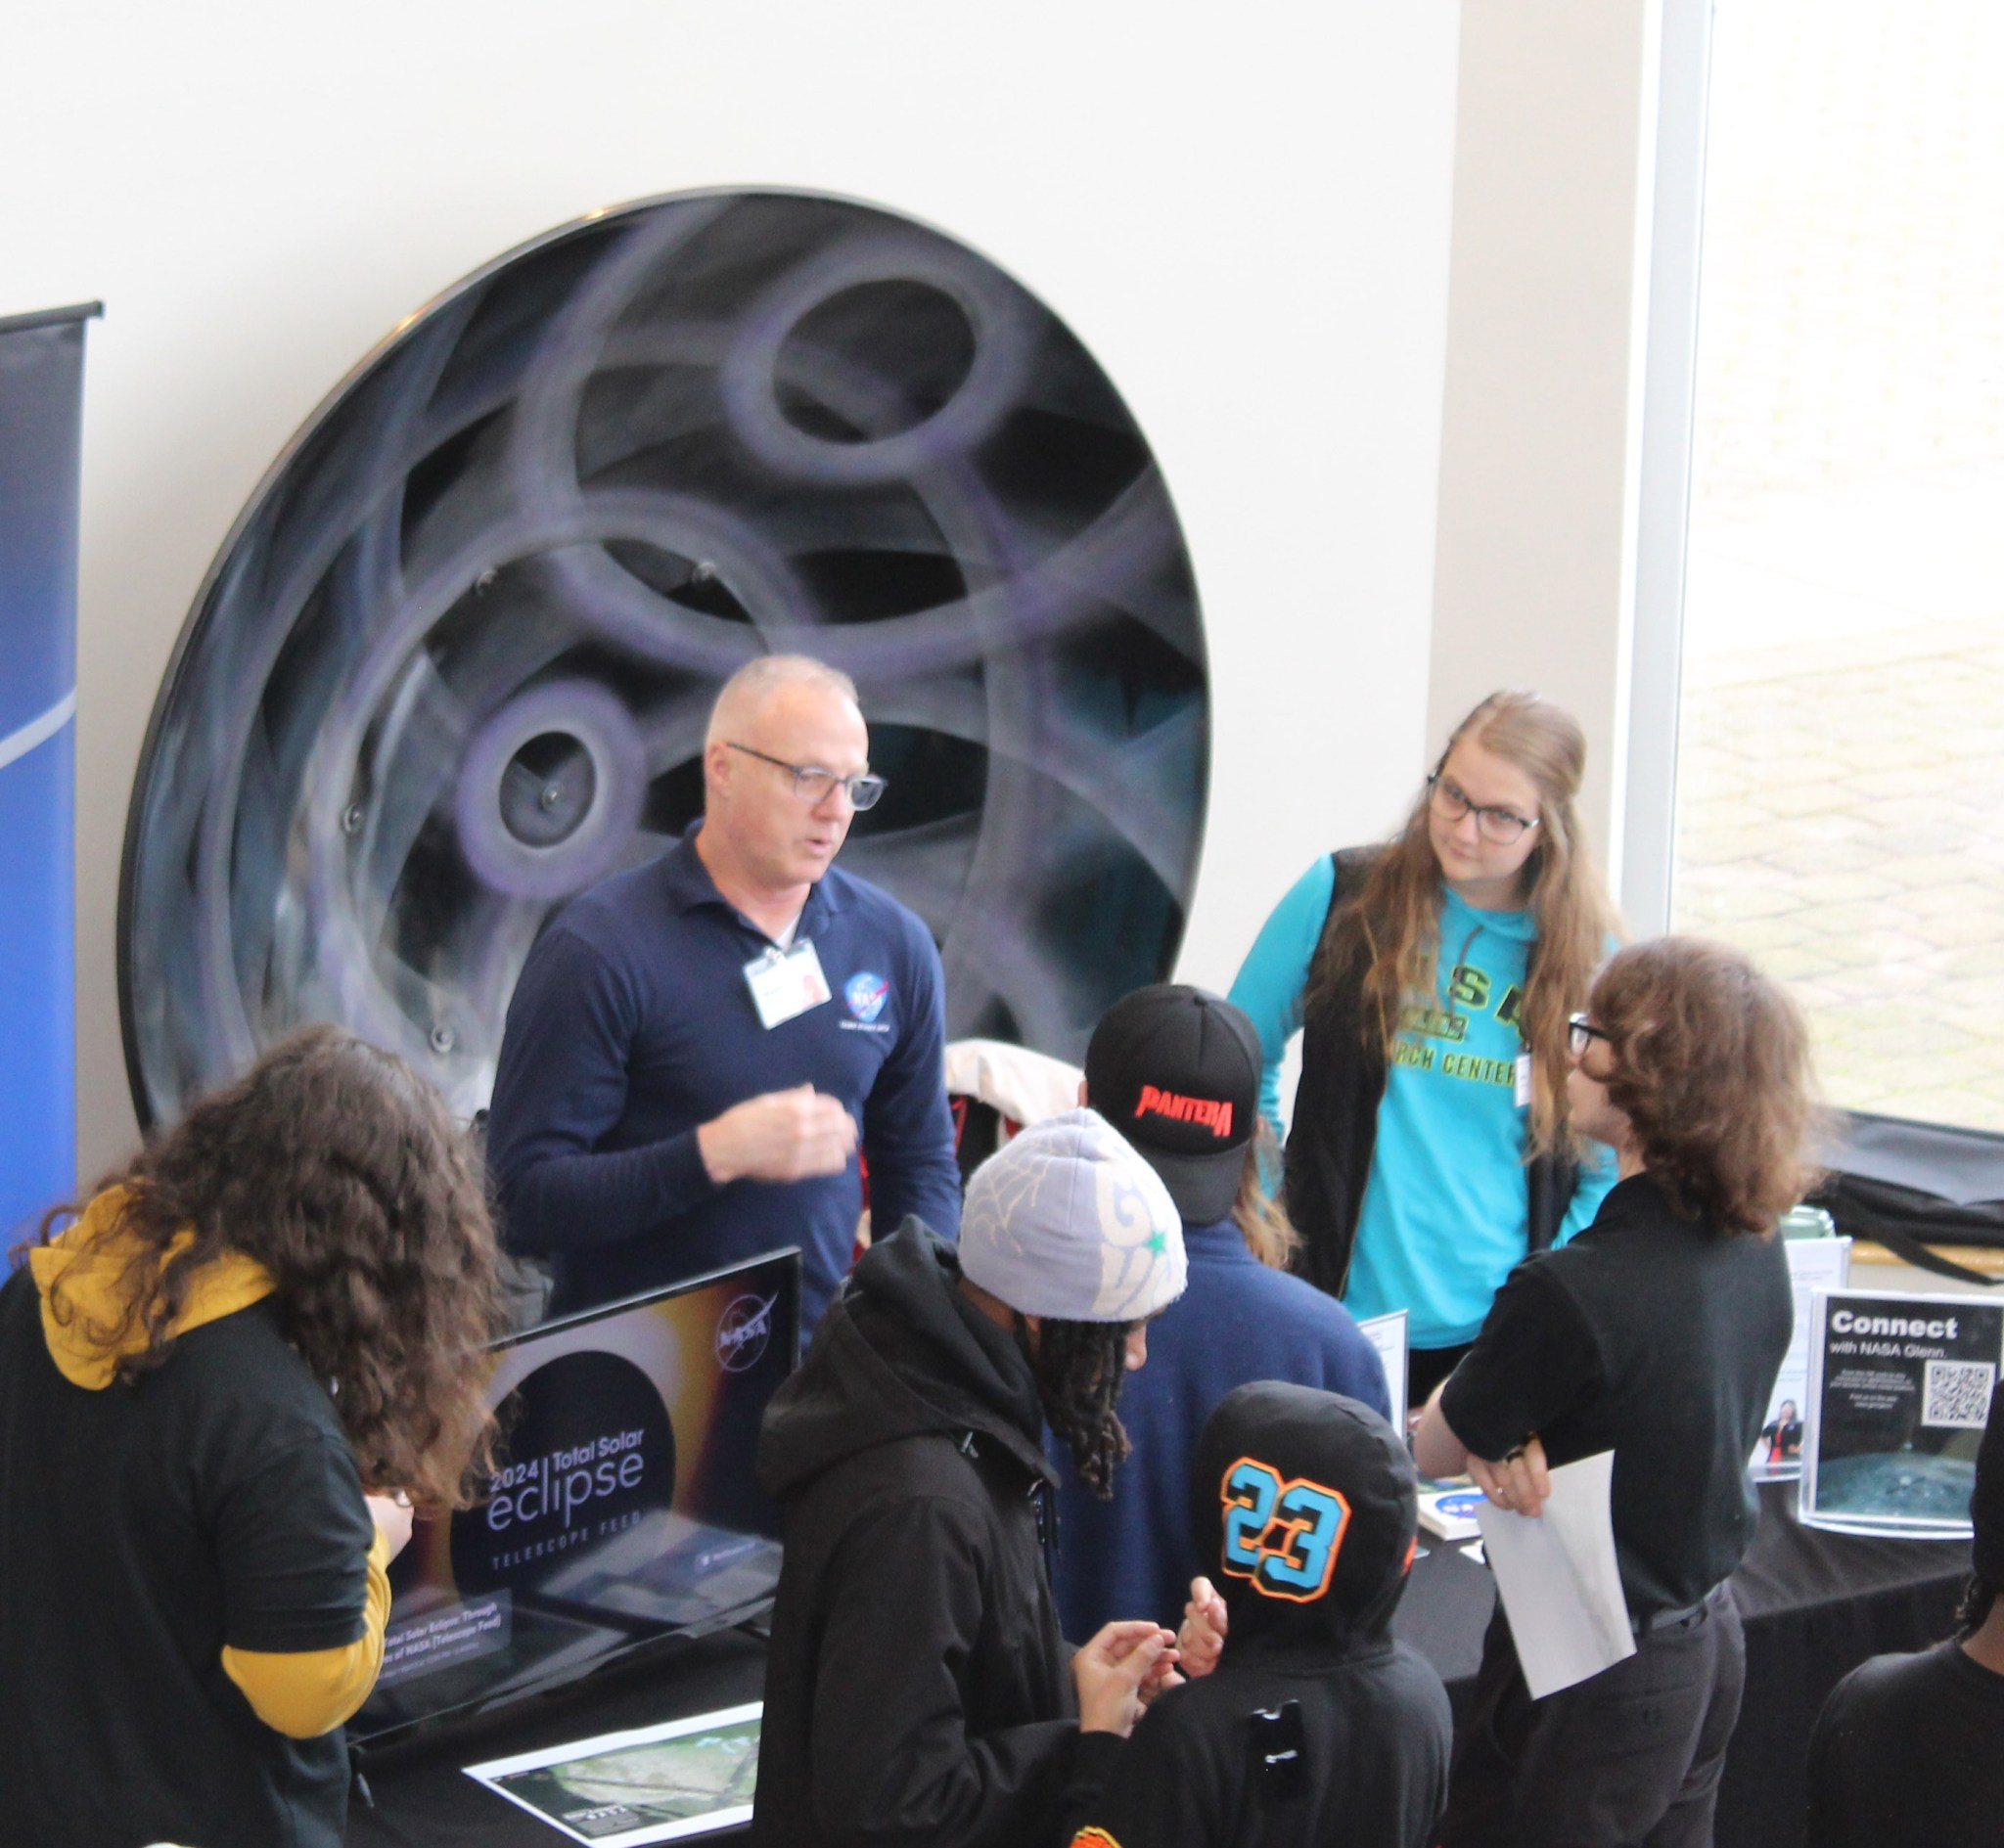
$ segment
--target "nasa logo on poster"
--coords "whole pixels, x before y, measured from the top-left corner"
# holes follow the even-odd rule
[[[734,1299],[725,1309],[719,1320],[715,1336],[715,1349],[719,1362],[728,1373],[743,1373],[755,1366],[766,1350],[771,1338],[772,1311],[777,1298],[745,1294]]]

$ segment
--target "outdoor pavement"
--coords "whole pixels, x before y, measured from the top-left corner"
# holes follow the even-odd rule
[[[2004,1002],[1988,983],[2004,976],[2004,617],[1824,642],[1812,666],[1797,648],[1739,651],[1687,665],[1679,752],[1678,845],[1672,927],[1707,932],[1738,945],[1788,985],[1809,1012],[1821,1083],[1831,1102],[1869,1110],[2004,1131]]]

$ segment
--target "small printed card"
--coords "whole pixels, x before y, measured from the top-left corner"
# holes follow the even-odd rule
[[[1801,1473],[1802,1443],[1806,1425],[1814,1300],[1819,1290],[1842,1290],[1848,1283],[1851,1240],[1847,1238],[1795,1239],[1783,1244],[1790,1268],[1796,1314],[1795,1330],[1775,1384],[1756,1444],[1748,1462],[1754,1480],[1794,1479]]]
[[[1482,1491],[1470,1484],[1420,1492],[1418,1499],[1418,1517],[1420,1526],[1437,1539],[1451,1543],[1473,1538],[1480,1532],[1476,1510],[1485,1499]]]
[[[800,941],[785,952],[774,947],[744,965],[744,973],[758,1016],[764,1028],[772,1029],[831,1000],[831,992],[812,941]]]

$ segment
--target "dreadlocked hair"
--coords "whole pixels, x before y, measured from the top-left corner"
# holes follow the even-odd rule
[[[1098,1499],[1111,1500],[1113,1468],[1129,1455],[1131,1444],[1115,1409],[1125,1375],[1125,1342],[1131,1324],[1113,1322],[1089,1322],[1043,1318],[1029,1356],[1048,1423],[1070,1449],[1077,1478]]]

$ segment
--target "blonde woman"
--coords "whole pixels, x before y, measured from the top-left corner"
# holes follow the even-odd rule
[[[1583,734],[1568,712],[1535,695],[1504,692],[1488,697],[1457,726],[1399,834],[1388,844],[1322,857],[1268,918],[1230,993],[1258,1030],[1263,1060],[1262,1112],[1277,1123],[1279,1063],[1294,1031],[1303,1029],[1302,1071],[1286,1147],[1283,1201],[1303,1241],[1300,1272],[1362,1317],[1408,1310],[1413,1402],[1420,1401],[1466,1351],[1510,1267],[1587,1223],[1614,1176],[1604,1162],[1580,1168],[1567,1109],[1567,1023],[1609,947],[1615,915],[1581,837],[1575,806],[1586,757]]]

